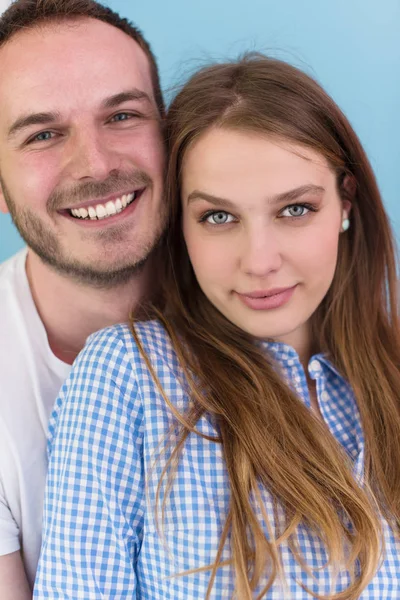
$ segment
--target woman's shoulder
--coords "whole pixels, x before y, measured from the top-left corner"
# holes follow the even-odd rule
[[[143,404],[148,409],[156,402],[157,388],[152,375],[156,374],[162,386],[169,391],[173,381],[175,394],[180,397],[185,395],[179,389],[181,371],[169,337],[162,325],[156,321],[136,323],[135,328],[139,343],[137,343],[128,324],[115,325],[96,332],[88,337],[85,347],[78,356],[68,377],[61,390],[55,406],[50,425],[50,437],[54,437],[54,429],[61,412],[85,411],[86,419],[91,418],[97,425],[102,419],[112,423],[115,419],[115,414],[123,422],[123,415],[127,416],[126,421],[132,420],[130,416],[137,413],[137,424],[143,417]]]
[[[133,371],[138,374],[144,369],[148,370],[146,362],[147,357],[155,371],[162,367],[174,371],[181,371],[170,337],[160,322],[156,320],[148,321],[136,322],[134,328],[137,338],[133,335],[131,326],[127,323],[111,326],[92,334],[87,340],[83,355],[87,359],[104,362],[109,366],[117,361],[118,364],[129,363]]]

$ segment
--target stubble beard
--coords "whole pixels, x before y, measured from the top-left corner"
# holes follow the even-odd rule
[[[0,178],[0,185],[13,222],[22,238],[30,249],[46,264],[62,276],[73,279],[76,283],[100,289],[109,289],[123,285],[136,278],[140,273],[158,245],[164,229],[165,215],[162,209],[160,214],[153,216],[154,226],[153,234],[144,247],[140,248],[140,255],[134,257],[124,265],[111,265],[102,268],[91,263],[86,263],[66,254],[63,250],[59,238],[33,211],[26,207],[18,207],[7,188],[2,178]],[[139,181],[149,187],[153,184],[151,180],[145,173],[136,173],[132,175],[111,175],[105,182],[93,182],[83,185],[68,192],[54,192],[48,200],[48,209],[50,213],[59,207],[64,206],[70,202],[76,205],[79,200],[84,201],[94,196],[101,197],[109,194],[129,183],[133,189]],[[106,249],[109,244],[121,243],[125,237],[126,226],[122,226],[99,231],[97,235],[98,240],[104,244]]]

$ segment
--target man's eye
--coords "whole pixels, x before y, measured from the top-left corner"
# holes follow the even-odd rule
[[[282,211],[280,216],[287,217],[302,217],[306,215],[311,209],[308,206],[300,204],[294,204],[296,205],[292,205],[288,206]]]
[[[55,133],[50,131],[44,131],[37,134],[28,140],[28,143],[39,141],[37,142],[46,141],[47,141],[51,139],[55,136]]]
[[[118,113],[111,118],[110,121],[113,122],[119,122],[128,120],[132,118],[134,116],[130,113],[123,112],[119,113]]]
[[[204,221],[213,225],[220,225],[228,223],[234,221],[234,217],[231,214],[224,211],[219,211],[215,212],[209,213],[204,216],[203,221]]]

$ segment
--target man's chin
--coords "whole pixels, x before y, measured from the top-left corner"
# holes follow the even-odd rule
[[[42,253],[36,253],[43,263],[50,267],[60,275],[70,279],[80,284],[101,289],[108,289],[125,284],[139,275],[142,271],[148,259],[148,256],[134,262],[126,264],[107,264],[101,265],[98,260],[97,263],[85,263],[74,260],[64,260],[57,257]]]
[[[113,231],[112,239],[103,240],[93,245],[93,240],[86,240],[84,245],[81,240],[62,239],[48,227],[31,211],[23,211],[17,212],[11,198],[7,196],[8,202],[14,223],[23,239],[34,254],[45,264],[62,276],[69,278],[80,284],[105,289],[122,285],[137,277],[141,272],[148,259],[160,241],[162,232],[161,221],[158,230],[151,233],[145,231],[140,239],[124,241],[121,237],[122,233],[121,229]],[[85,256],[79,255],[78,248],[86,249]],[[131,255],[134,249],[136,256]]]

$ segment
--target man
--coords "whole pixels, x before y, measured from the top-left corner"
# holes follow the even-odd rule
[[[0,19],[0,208],[9,211],[28,248],[0,266],[0,599],[25,600],[30,598],[40,549],[42,505],[46,470],[46,437],[48,416],[61,385],[89,333],[127,319],[131,309],[152,286],[151,253],[163,229],[162,189],[164,165],[164,152],[161,123],[164,112],[156,64],[150,48],[138,30],[109,9],[89,0],[17,0]]]

